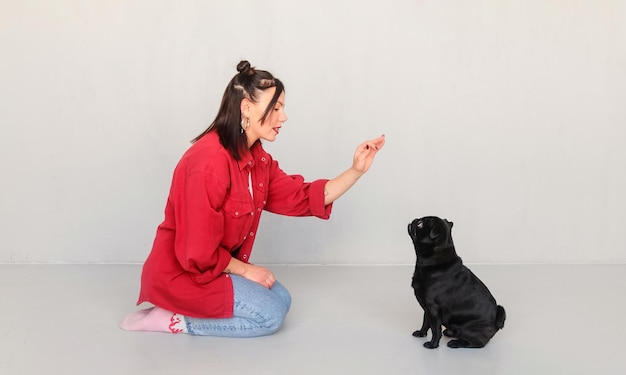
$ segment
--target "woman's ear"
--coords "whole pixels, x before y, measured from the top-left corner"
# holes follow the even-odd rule
[[[250,104],[251,106],[250,100],[246,98],[243,98],[240,105],[240,110],[243,116],[244,117],[248,117],[249,119]]]

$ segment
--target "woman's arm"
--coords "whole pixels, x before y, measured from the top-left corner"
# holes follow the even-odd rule
[[[375,139],[367,141],[358,146],[354,155],[352,166],[335,178],[326,183],[324,192],[325,196],[324,203],[327,205],[333,202],[341,196],[353,186],[360,177],[368,171],[373,161],[376,154],[385,144],[385,137],[383,135]]]

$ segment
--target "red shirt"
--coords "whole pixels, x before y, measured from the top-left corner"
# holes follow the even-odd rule
[[[229,275],[223,273],[232,257],[248,263],[253,245],[262,210],[289,216],[314,216],[328,220],[333,204],[324,205],[324,195],[325,179],[307,182],[300,175],[288,175],[280,169],[277,162],[257,143],[237,161],[221,144],[217,133],[212,131],[191,146],[183,156],[175,169],[165,211],[164,221],[158,226],[152,250],[143,266],[140,295],[137,304],[148,302],[165,309],[191,317],[204,318],[228,318],[233,316],[233,288]],[[252,184],[252,196],[250,191],[249,180]]]

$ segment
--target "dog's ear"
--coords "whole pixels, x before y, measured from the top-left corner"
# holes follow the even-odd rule
[[[445,223],[447,224],[449,228],[452,228],[454,224],[453,222],[449,221],[446,219],[444,219]]]

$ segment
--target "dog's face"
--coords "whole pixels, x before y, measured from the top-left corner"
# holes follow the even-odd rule
[[[441,249],[446,249],[454,246],[452,241],[451,230],[453,223],[435,216],[426,216],[412,221],[408,226],[408,233],[412,240],[418,257],[427,257],[431,256],[437,251]]]

